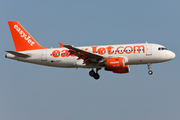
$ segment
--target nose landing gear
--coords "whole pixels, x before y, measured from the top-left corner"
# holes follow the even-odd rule
[[[93,77],[94,77],[94,79],[98,80],[100,78],[100,74],[99,76],[98,71],[102,68],[96,68],[96,72],[92,69],[89,73],[90,76]]]
[[[153,71],[151,69],[151,64],[147,64],[148,66],[148,70],[149,68],[148,74],[151,75],[153,74]]]

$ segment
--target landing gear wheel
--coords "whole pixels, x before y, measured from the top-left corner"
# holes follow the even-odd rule
[[[94,77],[94,79],[98,80],[100,78],[100,74],[99,76],[98,71],[102,68],[96,68],[96,73],[93,69],[92,67],[92,69],[89,73],[90,76],[93,77]]]
[[[153,71],[151,69],[151,64],[149,64],[151,63],[147,64],[148,66],[148,70],[149,68],[148,74],[151,75],[153,74]]]
[[[152,75],[153,73],[154,72],[150,70],[148,71],[149,75]]]
[[[100,77],[98,73],[95,73],[94,75],[94,79],[98,80]]]
[[[93,71],[95,70],[91,70],[89,73],[90,76],[93,77],[95,76],[93,75],[97,74]]]

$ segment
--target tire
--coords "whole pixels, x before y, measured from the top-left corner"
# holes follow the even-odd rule
[[[98,80],[100,77],[98,73],[96,73],[95,72],[94,79]]]
[[[95,73],[92,69],[89,73],[90,76],[93,77],[94,77]]]
[[[153,73],[153,71],[149,70],[148,73],[150,75],[154,74]]]

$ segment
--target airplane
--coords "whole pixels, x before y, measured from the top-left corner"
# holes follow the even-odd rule
[[[175,53],[174,53],[163,46],[158,44],[150,43],[125,44],[113,45],[91,46],[77,47],[60,43],[59,42],[60,48],[45,48],[40,45],[22,26],[18,21],[8,21],[9,26],[10,30],[14,43],[16,51],[7,50],[8,53],[4,56],[7,58],[19,61],[31,63],[41,65],[54,67],[67,68],[88,68],[93,69],[89,73],[90,76],[97,80],[100,78],[98,71],[103,68],[105,71],[109,71],[120,74],[129,73],[130,69],[130,65],[147,64],[149,70],[148,72],[150,76],[154,73],[151,69],[151,65],[155,63],[165,62],[171,60],[175,58]]]

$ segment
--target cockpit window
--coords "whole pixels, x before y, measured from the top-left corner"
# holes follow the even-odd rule
[[[158,50],[167,50],[167,48],[163,47],[159,47]]]

